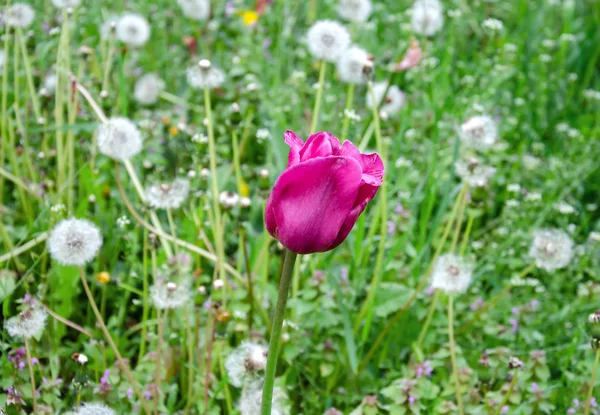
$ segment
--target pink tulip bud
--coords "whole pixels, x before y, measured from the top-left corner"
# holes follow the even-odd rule
[[[311,135],[305,143],[293,131],[285,131],[284,140],[290,147],[287,167],[277,180],[267,202],[265,213],[265,220],[267,231],[288,249],[299,254],[330,251],[343,242],[368,203],[375,195],[382,182],[384,171],[383,163],[378,154],[363,154],[349,141],[345,141],[341,146],[338,138],[327,132],[321,132]]]

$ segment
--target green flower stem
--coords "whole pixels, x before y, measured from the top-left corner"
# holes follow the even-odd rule
[[[129,368],[123,359],[106,326],[94,299],[85,277],[84,270],[79,266],[79,273],[82,284],[90,305],[95,315],[97,322],[101,329],[121,368],[131,386],[138,397],[145,413],[149,415],[151,412],[147,404],[144,396],[138,386]]]
[[[225,302],[228,284],[224,271],[223,261],[225,257],[223,243],[223,230],[221,217],[221,213],[219,205],[219,193],[216,162],[216,153],[211,106],[210,91],[208,88],[204,88],[204,100],[206,116],[208,123],[207,127],[208,131],[208,142],[210,163],[211,188],[211,192],[213,205],[214,221],[213,235],[215,240],[217,261],[217,271],[218,278],[222,279],[225,284],[224,295]]]
[[[283,323],[288,295],[289,290],[293,274],[297,254],[291,251],[286,250],[284,263],[279,284],[278,296],[273,321],[269,345],[267,363],[263,391],[262,395],[261,410],[261,415],[270,415],[271,411],[274,383]]]
[[[506,404],[516,384],[517,379],[518,375],[518,370],[513,371],[513,377],[508,390],[497,410],[495,415],[499,415],[502,413],[502,409]]]
[[[33,367],[30,348],[29,339],[25,338],[25,345],[27,362],[29,370],[31,386],[32,390],[32,395],[33,413],[36,415],[38,414],[37,406],[36,387]]]
[[[159,415],[159,396],[161,391],[160,387],[161,381],[161,362],[163,343],[164,332],[168,316],[168,309],[164,309],[164,314],[161,319],[161,310],[157,308],[157,319],[159,323],[158,327],[157,338],[156,362],[155,379],[155,394],[154,399],[155,415]]]
[[[7,143],[7,123],[8,119],[7,110],[8,84],[8,71],[9,67],[8,63],[3,65],[2,80],[1,119],[0,120],[0,166],[5,166],[5,154],[7,154]],[[5,24],[4,41],[4,45],[3,49],[5,57],[9,55],[9,26]],[[0,175],[0,205],[3,205],[4,189],[4,177]]]
[[[455,387],[456,398],[459,410],[460,415],[464,415],[464,409],[461,395],[459,374],[457,368],[454,332],[453,296],[451,294],[448,299],[448,321],[449,343],[451,357],[452,369],[454,375]]]
[[[149,294],[148,283],[149,272],[148,267],[148,230],[144,228],[142,261],[143,279],[142,312],[141,335],[140,345],[138,357],[138,361],[141,361],[146,351],[147,324],[149,309],[149,303],[148,298]],[[151,248],[152,268],[153,275],[156,275],[156,256],[155,249]]]
[[[349,130],[350,120],[346,113],[352,108],[353,102],[355,84],[349,83],[348,85],[346,97],[346,104],[345,109],[343,115],[343,123],[341,141],[344,142],[347,138]]]
[[[244,182],[242,178],[241,169],[240,155],[240,151],[236,128],[233,128],[231,133],[232,135],[232,145],[233,161],[236,180],[237,190],[239,194],[243,196],[247,196],[247,194],[243,194],[243,186]]]
[[[595,361],[590,382],[590,384],[586,401],[586,405],[584,413],[584,415],[588,415],[590,411],[591,407],[591,400],[593,395],[593,391],[597,372],[600,360],[600,349],[597,349],[596,354]]]
[[[454,252],[456,248],[459,238],[463,220],[465,210],[467,203],[467,196],[468,186],[465,181],[462,190],[462,197],[460,201],[458,217],[456,223],[455,230],[453,236],[451,245],[450,252]]]
[[[440,297],[440,290],[436,290],[429,309],[427,316],[420,333],[415,347],[419,348],[421,345],[424,339],[428,329],[431,323],[436,307]]]
[[[28,87],[35,116],[37,122],[41,122],[42,114],[40,109],[40,105],[37,92],[34,85],[32,73],[31,65],[27,51],[25,40],[21,28],[17,28],[16,33],[21,50],[22,54],[26,77]]]
[[[310,133],[315,133],[318,125],[319,114],[322,97],[324,87],[326,71],[327,63],[323,59],[320,64],[320,70],[318,83],[319,83],[318,87],[317,94],[312,115],[312,120],[311,124]]]

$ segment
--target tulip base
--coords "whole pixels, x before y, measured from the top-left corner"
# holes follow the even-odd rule
[[[278,296],[273,321],[269,345],[266,370],[262,396],[261,409],[261,415],[270,415],[271,411],[274,383],[283,323],[286,308],[287,300],[297,254],[291,251],[286,250],[283,268],[279,284]]]

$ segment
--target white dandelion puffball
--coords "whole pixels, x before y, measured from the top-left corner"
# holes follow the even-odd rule
[[[330,20],[320,20],[312,25],[307,34],[307,42],[310,53],[316,58],[325,60],[331,62],[337,61],[343,53],[350,45],[350,34],[344,26],[337,22]]]
[[[217,88],[222,85],[225,80],[225,75],[223,71],[208,64],[208,67],[200,67],[199,65],[195,65],[187,69],[186,73],[188,84],[195,89],[202,89],[207,88],[212,89]]]
[[[79,5],[81,1],[82,0],[52,0],[53,5],[56,7],[61,9],[66,8],[73,8]]]
[[[180,207],[187,198],[190,190],[190,185],[188,180],[179,178],[171,183],[166,183],[154,184],[146,189],[146,199],[151,207],[159,209],[175,209]]]
[[[481,164],[477,158],[471,158],[467,160],[458,160],[455,164],[456,173],[464,182],[473,187],[484,187],[492,176],[496,173],[496,169],[490,166],[486,166]]]
[[[52,258],[63,265],[70,265],[81,266],[93,260],[97,255],[102,244],[102,237],[99,229],[90,221],[83,219],[77,219],[73,218],[60,221],[52,230],[47,243],[48,249]]]
[[[436,289],[440,289],[447,294],[452,295],[462,293],[466,291],[472,279],[473,265],[461,257],[451,254],[446,254],[439,257],[436,262],[433,269],[431,279],[431,286]]]
[[[45,327],[47,319],[47,314],[41,307],[33,307],[19,313],[18,315],[6,320],[4,325],[6,329],[11,337],[17,337],[29,339],[33,337],[36,337],[41,334]]]
[[[481,151],[489,150],[495,143],[498,137],[498,130],[496,122],[490,117],[486,115],[478,115],[468,119],[460,126],[459,133],[462,144],[469,148]]]
[[[150,36],[150,26],[147,20],[143,17],[139,15],[131,13],[124,13],[118,20],[116,26],[116,34],[118,39],[129,46],[134,47],[139,47],[144,45],[148,40]]]
[[[260,415],[261,411],[262,391],[263,381],[254,381],[245,388],[240,399],[239,405],[240,415]],[[280,388],[276,387],[273,392],[271,415],[285,415],[289,414],[289,411],[285,410],[284,406],[285,396]]]
[[[209,0],[177,0],[177,4],[179,5],[182,10],[184,15],[189,18],[200,21],[207,20],[210,14],[210,4]]]
[[[5,21],[8,26],[16,27],[21,28],[27,28],[32,24],[35,17],[35,11],[30,5],[22,3],[15,3],[6,10],[5,15]]]
[[[372,7],[371,0],[340,0],[338,7],[338,12],[339,16],[350,21],[355,22],[363,22],[367,21],[372,11]]]
[[[252,381],[256,378],[254,375],[265,370],[266,366],[268,349],[265,346],[245,341],[230,353],[225,362],[225,367],[230,384],[236,387],[241,387],[247,379]]]
[[[138,154],[142,149],[142,138],[141,134],[137,128],[129,119],[121,117],[112,117],[107,122],[100,125],[97,130],[97,141],[100,153],[119,161],[124,161],[129,159]]]
[[[365,66],[370,64],[369,55],[364,49],[356,46],[352,46],[343,53],[337,63],[338,72],[342,81],[353,84],[362,84],[366,82],[367,78],[366,74],[364,72]]]
[[[395,114],[405,105],[406,99],[405,94],[397,86],[393,85],[388,90],[388,92],[380,109],[389,114]],[[373,90],[377,104],[380,105],[387,86],[387,82],[378,82],[373,85]],[[370,91],[367,91],[366,102],[369,109],[373,105]]]
[[[160,279],[155,284],[150,287],[150,296],[154,304],[157,309],[175,309],[184,306],[190,297],[190,288],[185,284],[178,284]]]
[[[101,403],[84,403],[77,408],[72,414],[75,415],[116,415],[115,411],[107,406]]]
[[[165,82],[157,75],[153,73],[149,73],[140,77],[136,82],[134,90],[134,97],[141,105],[152,105],[158,100],[160,93],[165,87]]]
[[[411,26],[414,33],[426,36],[432,36],[441,30],[443,26],[444,20],[443,8],[439,3],[428,1],[418,1],[412,6]]]
[[[534,232],[533,241],[529,253],[535,260],[537,266],[549,272],[566,267],[570,262],[573,256],[574,243],[567,233],[558,229],[541,229]]]
[[[115,37],[116,33],[116,29],[119,19],[118,15],[112,14],[101,24],[100,29],[100,36],[102,40],[106,40]]]

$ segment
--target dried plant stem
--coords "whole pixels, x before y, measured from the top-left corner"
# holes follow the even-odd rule
[[[35,379],[31,354],[29,339],[25,338],[25,345],[27,362],[29,370],[32,393],[33,413],[37,415],[38,413],[37,405],[36,388]]]
[[[91,333],[82,327],[75,323],[61,316],[56,313],[43,303],[38,302],[43,309],[51,316],[58,321],[86,335],[91,338],[93,337],[92,333]]]
[[[312,114],[310,133],[315,133],[318,126],[319,113],[322,97],[324,86],[326,71],[327,64],[325,60],[321,60],[320,67],[319,77],[318,82],[319,84]]]
[[[460,382],[457,364],[456,359],[456,348],[454,334],[454,322],[453,301],[453,297],[451,294],[448,298],[448,321],[449,343],[452,367],[454,377],[456,394],[456,398],[459,410],[460,415],[464,415],[464,410],[460,386]]]
[[[0,256],[0,263],[7,261],[14,257],[16,257],[32,248],[47,239],[49,235],[49,230],[40,234],[26,243],[13,249],[7,253]]]
[[[586,401],[586,403],[584,415],[588,415],[590,411],[591,407],[591,402],[593,395],[594,386],[598,368],[600,360],[600,349],[596,349],[596,355],[593,369]],[[516,372],[515,375],[516,378]]]
[[[261,406],[261,415],[270,415],[271,411],[274,383],[276,372],[279,348],[288,295],[297,256],[293,251],[286,250],[284,263],[279,284],[278,296],[273,321],[267,359]]]
[[[79,273],[82,284],[90,305],[95,315],[97,322],[101,329],[122,370],[134,391],[138,397],[145,413],[149,415],[151,412],[145,400],[145,398],[135,380],[129,368],[123,359],[106,326],[94,299],[86,280],[84,270],[79,266]]]

